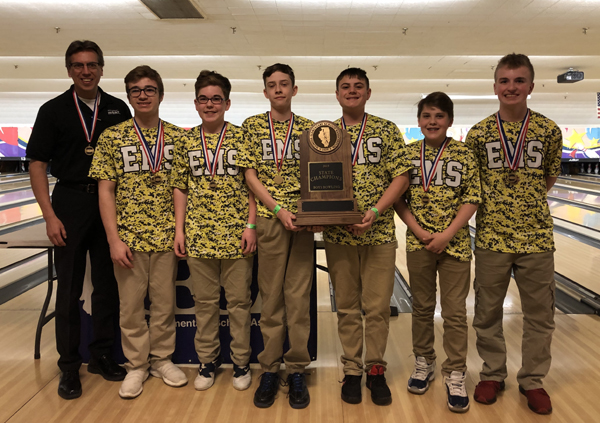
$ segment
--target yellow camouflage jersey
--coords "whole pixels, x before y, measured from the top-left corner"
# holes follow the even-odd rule
[[[401,133],[395,124],[387,120],[372,115],[368,115],[363,137],[356,164],[353,168],[353,190],[358,206],[358,211],[363,213],[374,207],[394,178],[409,170],[412,166],[406,155],[406,148]],[[327,226],[323,234],[325,241],[337,244],[348,245],[378,245],[396,241],[394,217],[394,209],[390,207],[382,213],[369,230],[360,236],[354,236],[341,226]],[[361,123],[346,128],[350,135],[353,145],[357,140]],[[334,122],[341,127],[341,119]]]
[[[172,190],[169,182],[174,149],[174,145],[184,131],[179,127],[163,121],[165,147],[160,170],[155,174],[161,177],[161,182],[155,185],[151,181],[152,174],[147,158],[142,149],[140,141],[134,129],[133,120],[128,120],[104,130],[100,137],[94,155],[89,174],[91,178],[117,182],[116,191],[117,226],[120,239],[132,250],[142,252],[161,252],[173,250],[175,229]],[[140,128],[151,149],[155,144],[157,139],[157,127],[148,129]]]
[[[273,199],[284,209],[293,213],[297,213],[297,202],[300,198],[300,161],[299,142],[300,136],[304,130],[308,130],[314,124],[311,120],[295,115],[291,141],[281,168],[282,184],[278,185],[274,183],[274,179],[277,174],[277,165],[270,136],[267,112],[247,118],[242,124],[245,134],[245,143],[239,154],[238,163],[240,167],[253,169],[257,171],[258,178],[265,187]],[[281,160],[284,141],[290,120],[283,122],[273,120],[274,129],[276,133],[277,156]],[[257,215],[266,218],[274,218],[274,214],[257,199]]]
[[[187,256],[208,259],[238,259],[244,257],[240,243],[249,216],[249,192],[244,179],[242,170],[236,164],[239,149],[244,140],[242,128],[227,122],[226,133],[217,159],[214,179],[212,179],[206,163],[201,140],[201,126],[193,128],[184,135],[176,146],[171,183],[173,187],[188,191],[185,224],[185,240]],[[220,134],[205,134],[208,150],[209,162],[213,161]],[[217,185],[214,189],[210,187],[211,180]]]
[[[465,144],[473,150],[480,169],[483,202],[478,209],[476,216],[477,227],[476,240],[477,247],[493,251],[511,253],[534,253],[554,250],[553,229],[553,222],[547,202],[546,177],[557,177],[560,173],[562,138],[561,130],[555,123],[541,114],[531,111],[530,121],[526,137],[523,154],[516,172],[519,181],[511,185],[506,179],[509,172],[509,166],[502,148],[494,114],[472,127],[467,136]],[[514,146],[522,122],[503,122],[503,128],[508,139]]]
[[[407,146],[407,155],[414,167],[409,173],[410,179],[410,184],[406,194],[408,208],[421,227],[431,233],[439,233],[448,228],[456,216],[460,207],[464,204],[481,204],[481,191],[478,166],[473,154],[463,143],[452,139],[447,145],[443,152],[428,190],[429,203],[425,204],[422,200],[424,195],[420,157],[422,141],[413,143]],[[444,251],[453,257],[461,261],[467,261],[471,259],[472,254],[470,234],[467,224],[457,232],[455,236],[451,239]],[[406,252],[422,250],[426,246],[415,236],[411,230],[407,228],[406,241]],[[438,150],[426,145],[425,152],[426,169],[432,168]]]

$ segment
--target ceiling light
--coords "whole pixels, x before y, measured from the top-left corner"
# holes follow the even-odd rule
[[[204,16],[201,14],[198,6],[194,0],[140,0],[150,11],[160,19],[204,19]]]

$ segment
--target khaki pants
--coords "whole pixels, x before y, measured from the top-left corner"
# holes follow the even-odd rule
[[[249,257],[232,260],[206,259],[189,257],[187,261],[191,273],[197,328],[195,338],[195,347],[200,363],[209,363],[215,361],[220,354],[219,330],[220,326],[220,301],[221,285],[224,289],[229,316],[231,340],[230,347],[232,361],[239,366],[244,366],[249,363],[251,351],[250,345],[251,297],[250,286],[252,278],[253,257]]]
[[[394,284],[396,248],[397,242],[374,246],[361,246],[341,245],[325,242],[325,247],[328,267],[335,293],[338,321],[338,332],[344,353],[341,357],[345,375],[362,375],[363,368],[368,371],[374,365],[388,365],[383,358],[386,349],[389,330],[390,302]],[[363,331],[365,340],[366,351],[364,365],[362,360],[363,350]],[[361,309],[365,311],[364,322],[364,332]]]
[[[434,315],[436,304],[436,274],[439,274],[440,298],[444,330],[443,337],[443,345],[447,358],[442,364],[442,374],[449,376],[452,371],[465,372],[468,347],[468,328],[466,314],[466,298],[469,293],[471,261],[462,262],[446,253],[438,254],[423,249],[407,253],[407,265],[409,272],[411,289],[413,297],[412,330],[413,352],[416,357],[426,357],[428,364],[437,358],[434,349]]]
[[[480,376],[481,380],[503,381],[507,377],[506,348],[502,326],[503,312],[503,304],[509,284],[512,270],[520,294],[523,316],[522,365],[517,375],[518,383],[526,390],[541,388],[543,379],[549,371],[551,360],[551,342],[554,329],[555,291],[553,252],[521,254],[501,253],[478,248],[475,250],[476,264],[476,276],[474,285],[476,297],[473,327],[477,334],[477,348],[480,356],[484,361]]]
[[[308,341],[310,333],[310,297],[314,268],[314,233],[306,231],[294,232],[286,230],[277,218],[270,219],[257,217],[258,256],[259,263],[258,281],[262,302],[260,325],[264,343],[264,350],[257,356],[264,372],[277,372],[280,367],[282,355],[288,373],[304,372],[304,368],[310,364],[310,355],[308,351]],[[286,328],[289,339],[289,350],[283,354],[283,346],[286,334]]]
[[[173,252],[148,253],[132,251],[134,269],[126,269],[115,264],[114,270],[118,285],[120,301],[120,322],[123,352],[128,361],[125,366],[128,371],[136,369],[147,369],[158,361],[169,360],[175,349],[175,332],[176,328],[174,312],[175,298],[175,283],[177,268],[177,258]],[[150,300],[150,318],[148,326],[145,316],[144,299],[148,293]]]

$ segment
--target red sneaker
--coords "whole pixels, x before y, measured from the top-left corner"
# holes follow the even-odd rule
[[[519,386],[519,391],[527,397],[528,403],[529,408],[534,412],[538,414],[550,414],[552,411],[552,407],[550,398],[546,391],[542,388],[534,389],[530,390],[526,390],[521,386]]]
[[[474,396],[475,401],[480,403],[489,405],[495,403],[497,399],[497,393],[505,389],[505,382],[489,381],[480,381],[475,389]]]

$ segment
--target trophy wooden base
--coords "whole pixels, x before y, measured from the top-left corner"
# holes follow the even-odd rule
[[[362,223],[363,216],[360,212],[356,211],[356,199],[347,199],[345,200],[298,200],[298,210],[294,224],[302,226],[316,226],[339,225],[357,224]]]

